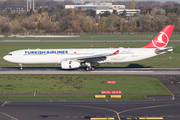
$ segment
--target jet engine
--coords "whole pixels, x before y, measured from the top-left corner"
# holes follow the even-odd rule
[[[61,64],[61,68],[64,69],[68,69],[79,68],[81,64],[79,62],[75,61],[62,61]]]

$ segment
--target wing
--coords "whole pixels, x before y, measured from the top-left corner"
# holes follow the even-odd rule
[[[96,61],[101,61],[105,60],[107,56],[110,56],[115,55],[119,53],[119,50],[115,51],[114,53],[104,54],[100,54],[85,56],[72,58],[67,60],[73,60],[81,62],[91,62],[89,63],[94,64],[98,62]]]

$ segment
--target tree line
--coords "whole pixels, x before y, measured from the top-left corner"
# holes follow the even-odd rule
[[[58,5],[54,7],[50,7],[42,8],[36,6],[36,11],[30,10],[29,12],[25,12],[21,13],[8,11],[8,10],[4,12],[0,12],[0,33],[11,33],[15,34],[22,33],[60,33],[64,32],[68,33],[75,32],[88,32],[86,33],[95,32],[155,32],[159,31],[166,25],[171,24],[175,25],[175,32],[180,32],[180,4],[175,3],[170,3],[165,5],[157,7],[149,6],[140,6],[141,12],[137,13],[133,16],[127,16],[125,10],[122,14],[118,14],[114,9],[113,13],[105,12],[104,14],[96,15],[96,12],[93,10],[83,10],[79,7],[77,10],[73,9],[64,9],[63,6]],[[127,2],[128,7],[135,7],[133,1],[128,3]]]

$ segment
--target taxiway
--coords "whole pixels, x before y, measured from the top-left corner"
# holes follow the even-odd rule
[[[3,120],[58,120],[89,120],[92,118],[114,118],[114,120],[124,120],[131,119],[133,120],[146,117],[151,118],[155,120],[157,120],[153,118],[160,118],[166,120],[179,120],[180,118],[180,113],[179,115],[180,107],[180,101],[163,101],[141,100],[132,100],[126,101],[112,100],[106,101],[108,100],[101,101],[103,100],[99,100],[95,101],[7,101],[5,105],[1,106],[0,111],[0,119]],[[0,102],[1,105],[4,102]]]

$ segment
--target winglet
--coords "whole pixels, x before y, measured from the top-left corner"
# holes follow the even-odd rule
[[[112,54],[114,55],[119,53],[119,50],[118,50],[113,53]]]
[[[111,48],[115,48],[113,45]]]

